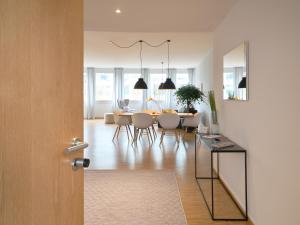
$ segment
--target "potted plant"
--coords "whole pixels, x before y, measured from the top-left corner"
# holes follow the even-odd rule
[[[185,108],[185,112],[189,112],[193,113],[198,112],[196,111],[193,104],[195,103],[199,103],[204,102],[205,95],[204,94],[200,89],[193,85],[189,84],[190,85],[186,85],[179,88],[178,89],[175,93],[177,99],[177,103],[183,105]]]

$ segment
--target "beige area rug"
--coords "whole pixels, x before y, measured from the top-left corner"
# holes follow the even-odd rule
[[[85,225],[185,225],[187,224],[181,201],[175,174],[170,171],[93,171],[87,171],[85,173],[85,189],[84,193]]]

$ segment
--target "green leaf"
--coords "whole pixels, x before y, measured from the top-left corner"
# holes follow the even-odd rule
[[[216,111],[216,106],[215,102],[214,91],[209,91],[208,94],[209,102],[211,109],[212,112]]]
[[[190,108],[194,103],[198,103],[205,102],[205,97],[204,93],[200,91],[201,90],[193,85],[189,84],[190,85],[186,85],[179,88],[177,90],[175,93],[177,99],[177,103],[186,106],[186,108]]]

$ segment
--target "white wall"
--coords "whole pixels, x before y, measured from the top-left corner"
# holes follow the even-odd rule
[[[105,113],[110,113],[114,111],[113,102],[111,101],[96,101],[95,106],[95,117],[98,118],[103,118]]]
[[[207,96],[208,91],[213,90],[213,53],[212,49],[207,53],[206,57],[205,55],[197,68],[196,66],[195,72],[195,76],[194,78],[195,84],[199,89],[203,88],[203,90],[202,90],[205,94]],[[210,111],[211,113],[208,100],[207,103],[200,103],[202,104],[196,106],[196,108],[200,113],[201,111],[201,121],[205,126],[209,126],[210,113]]]
[[[217,106],[220,110],[220,122],[222,132],[248,150],[249,214],[256,225],[300,225],[300,176],[300,146],[299,137],[300,93],[299,89],[300,79],[300,0],[240,0],[234,7],[221,24],[216,29],[214,39],[214,87],[217,92]],[[249,41],[250,62],[249,73],[249,102],[238,102],[222,101],[222,57],[226,52],[245,40]],[[227,156],[221,163],[222,174],[237,197],[242,200],[241,175],[242,162],[240,157],[235,157],[230,162]]]

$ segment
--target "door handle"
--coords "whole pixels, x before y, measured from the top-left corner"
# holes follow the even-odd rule
[[[90,164],[90,159],[86,158],[75,158],[72,162],[72,169],[75,170],[79,169],[80,168],[88,168]]]
[[[70,153],[74,152],[87,148],[89,146],[88,143],[84,142],[81,142],[79,138],[73,138],[71,143],[69,147],[65,148],[64,152],[67,154]]]

